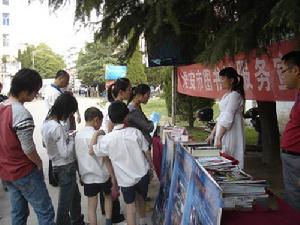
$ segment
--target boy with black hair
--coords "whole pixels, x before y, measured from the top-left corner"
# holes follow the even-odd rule
[[[97,142],[99,142],[105,133],[103,131],[99,130],[101,126],[103,118],[103,115],[101,111],[95,107],[91,107],[86,110],[84,115],[86,123],[84,128],[78,131],[75,138],[75,148],[76,156],[78,161],[79,171],[84,188],[84,195],[88,197],[88,213],[89,221],[90,225],[97,225],[97,217],[96,213],[98,201],[98,197],[97,197],[100,192],[104,192],[105,203],[106,221],[105,225],[111,225],[112,223],[111,216],[112,218],[112,198],[111,194],[112,182],[115,189],[116,184],[114,174],[112,174],[113,178],[111,179],[108,171],[113,172],[112,167],[110,163],[106,157],[97,158],[94,156],[89,154],[89,149],[92,137],[95,136]]]
[[[114,124],[114,128],[113,131],[103,137],[99,143],[93,142],[90,143],[94,146],[90,150],[90,154],[94,153],[98,156],[108,156],[112,164],[118,183],[120,187],[126,204],[127,218],[127,225],[136,225],[136,203],[137,205],[137,209],[140,215],[139,224],[144,225],[146,224],[145,210],[145,199],[147,195],[150,177],[148,172],[150,168],[148,163],[151,163],[151,158],[148,149],[149,144],[144,137],[140,130],[132,127],[124,127],[129,110],[124,102],[120,101],[115,101],[109,106],[108,113],[111,120]]]
[[[20,224],[26,224],[29,213],[28,203],[32,206],[36,214],[40,225],[50,225],[54,224],[54,209],[47,189],[44,181],[42,161],[37,153],[35,144],[33,140],[34,122],[31,114],[24,106],[24,102],[31,102],[37,94],[42,85],[42,79],[38,72],[34,70],[23,68],[16,73],[11,82],[10,95],[9,99],[0,104],[0,113],[1,117],[0,124],[0,178],[6,181],[10,195],[11,207],[11,219],[13,225]]]

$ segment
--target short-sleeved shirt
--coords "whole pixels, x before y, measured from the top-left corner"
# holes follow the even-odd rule
[[[44,99],[46,106],[48,112],[54,104],[55,101],[63,92],[60,88],[52,84],[50,85],[48,85],[45,90],[45,95]]]
[[[50,160],[52,161],[52,165],[55,166],[61,166],[69,164],[75,161],[74,138],[70,137],[65,130],[64,126],[58,122],[54,120],[47,120],[43,123],[42,128],[42,133],[43,141],[47,150],[48,155]]]
[[[144,137],[140,130],[131,127],[123,128],[125,126],[123,124],[115,125],[113,131],[108,134],[104,136],[98,144],[93,146],[95,154],[99,157],[100,156],[109,156],[112,163],[113,167],[119,186],[124,187],[129,187],[134,185],[138,183],[141,178],[146,175],[149,169],[149,164],[146,159],[144,154],[148,149],[148,143]]]
[[[290,113],[290,117],[288,122],[283,133],[281,141],[281,148],[282,148],[289,151],[297,153],[300,153],[300,94],[299,92],[295,103]]]
[[[0,122],[0,177],[5,180],[10,181],[14,181],[23,177],[30,173],[30,171],[36,166],[26,155],[31,153],[35,149],[35,145],[33,140],[34,122],[32,117],[28,110],[20,102],[8,99],[0,104],[0,113],[1,117]]]
[[[51,84],[47,86],[45,90],[45,95],[44,99],[47,111],[47,115],[48,113],[48,112],[52,107],[54,104],[56,100],[64,91],[65,90],[63,90],[57,86],[53,84]],[[60,121],[61,125],[62,123],[66,131],[69,131],[70,129],[70,120],[68,119],[65,121]]]
[[[80,130],[76,133],[75,142],[75,149],[76,157],[78,162],[79,170],[83,183],[87,184],[98,183],[105,183],[109,179],[109,175],[107,169],[104,164],[102,158],[97,158],[94,154],[93,156],[89,154],[89,147],[91,139],[94,134],[95,130],[92,126],[86,126]],[[100,143],[103,136],[99,136],[97,142]]]
[[[103,117],[101,129],[105,131],[105,133],[108,133],[108,125],[110,121],[110,119],[108,113],[108,109],[111,103],[112,102],[107,102],[103,110],[102,109]]]

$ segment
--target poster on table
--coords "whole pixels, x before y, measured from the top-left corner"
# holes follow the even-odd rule
[[[184,209],[183,217],[181,225],[195,224],[200,225],[219,225],[221,220],[222,208],[223,205],[221,188],[219,186],[213,179],[209,174],[203,167],[196,163],[195,163],[189,185],[187,193],[188,193]]]
[[[165,219],[165,215],[169,194],[170,188],[173,169],[174,157],[174,142],[168,134],[166,138],[164,145],[163,152],[161,167],[160,184],[159,192],[154,208],[152,217],[152,221],[154,225],[158,225],[163,224],[163,223]]]
[[[164,225],[180,225],[182,221],[185,205],[186,200],[188,195],[189,195],[188,190],[190,179],[192,172],[194,164],[195,165],[193,157],[180,145],[178,143],[176,146],[176,152],[174,165],[172,179],[169,194],[168,204],[167,208],[165,221]]]

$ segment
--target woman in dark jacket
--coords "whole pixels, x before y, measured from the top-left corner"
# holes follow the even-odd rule
[[[148,101],[150,97],[150,87],[146,84],[139,84],[139,85],[133,88],[132,89],[132,98],[131,96],[132,101],[130,101],[128,105],[129,113],[127,121],[128,121],[128,126],[134,127],[140,130],[143,134],[145,138],[148,142],[150,148],[150,146],[152,142],[152,138],[150,134],[153,130],[154,129],[154,125],[152,121],[148,120],[143,111],[142,112],[141,104],[147,104]]]

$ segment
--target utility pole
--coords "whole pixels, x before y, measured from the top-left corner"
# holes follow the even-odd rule
[[[35,61],[34,60],[35,54],[35,50],[33,50],[32,53],[32,69],[35,69],[34,65]]]
[[[177,67],[173,66],[172,75],[172,110],[171,114],[172,118],[172,125],[175,126],[176,124],[176,89],[177,91],[176,84],[176,68]]]

